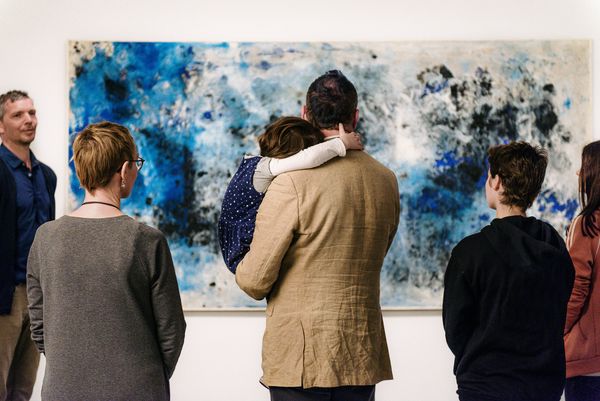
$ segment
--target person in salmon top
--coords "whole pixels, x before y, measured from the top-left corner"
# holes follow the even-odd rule
[[[574,287],[568,304],[564,338],[565,343],[567,378],[565,396],[567,401],[600,400],[600,276],[597,272],[600,268],[600,141],[595,141],[585,146],[583,150],[580,170],[578,171],[581,212],[573,222],[568,232],[567,244],[576,272]]]

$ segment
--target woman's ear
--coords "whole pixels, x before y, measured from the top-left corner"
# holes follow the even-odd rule
[[[131,164],[129,161],[125,161],[121,167],[120,171],[120,179],[121,183],[122,183],[126,182],[127,178],[127,171],[130,167],[130,163]]]
[[[127,170],[128,164],[130,162],[125,161],[122,165],[120,170],[120,174],[122,178],[124,178],[126,173],[126,168]]]

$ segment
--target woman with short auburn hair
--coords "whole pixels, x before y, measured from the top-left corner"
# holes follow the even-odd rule
[[[46,364],[42,395],[43,400],[123,400],[169,400],[169,381],[182,349],[186,325],[172,259],[166,239],[160,231],[135,221],[120,210],[120,200],[129,196],[144,161],[138,154],[134,141],[126,127],[110,122],[88,125],[73,142],[73,157],[77,175],[85,192],[84,203],[72,213],[42,226],[38,230],[29,255],[27,281],[32,337],[39,351],[45,354]]]

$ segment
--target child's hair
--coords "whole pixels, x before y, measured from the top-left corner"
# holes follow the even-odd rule
[[[503,204],[511,206],[515,206],[525,211],[530,207],[537,196],[540,192],[545,176],[548,159],[546,150],[539,147],[535,147],[525,142],[513,142],[509,144],[491,147],[488,151],[489,170],[492,177],[498,175],[501,179],[504,190],[500,199]]]
[[[258,141],[260,148],[261,156],[277,158],[284,158],[292,155],[308,147],[318,144],[324,140],[324,136],[321,131],[305,120],[297,117],[281,117],[268,126],[263,134],[258,137]]]
[[[594,212],[600,208],[600,141],[595,141],[587,145],[583,148],[581,165],[579,173],[579,191],[581,206],[582,210],[580,214],[583,218],[582,227],[583,236],[593,237],[600,234],[600,224],[595,220]]]

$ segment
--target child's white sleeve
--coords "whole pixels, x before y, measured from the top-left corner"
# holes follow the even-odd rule
[[[264,193],[267,189],[275,177],[270,171],[269,168],[270,161],[273,160],[269,157],[262,157],[258,163],[255,170],[253,177],[253,187],[257,192]]]
[[[270,172],[274,176],[290,171],[308,169],[320,166],[322,164],[337,156],[344,157],[346,154],[346,149],[341,139],[337,137],[312,146],[284,159],[271,159],[269,165]]]

